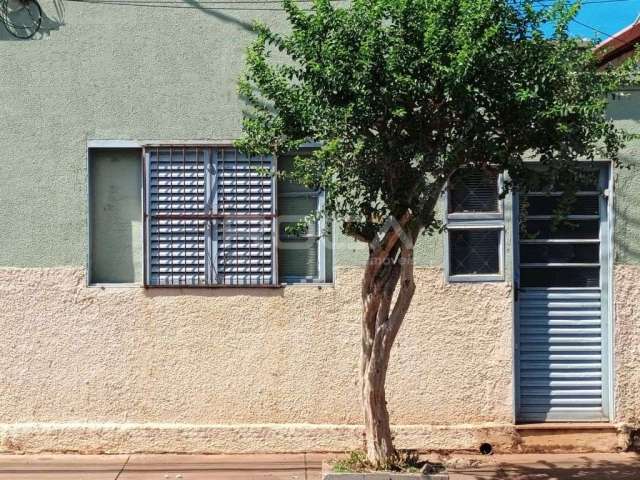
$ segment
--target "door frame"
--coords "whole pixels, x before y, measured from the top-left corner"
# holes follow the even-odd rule
[[[613,265],[614,259],[614,168],[612,162],[608,161],[585,162],[585,164],[597,166],[600,170],[599,179],[599,186],[604,192],[599,201],[602,214],[600,220],[600,267],[602,338],[602,390],[602,404],[605,421],[612,422],[615,417],[615,394],[614,383],[615,379],[614,348],[614,311],[613,307],[614,291]],[[519,320],[518,315],[519,309],[518,298],[520,278],[519,243],[519,193],[515,192],[511,195],[511,239],[512,243],[511,266],[512,279],[513,357],[513,424],[524,423],[518,420],[520,405],[519,366]]]

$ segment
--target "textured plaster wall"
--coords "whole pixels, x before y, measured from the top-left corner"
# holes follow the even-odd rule
[[[30,428],[35,432],[52,431],[46,424],[69,424],[63,433],[87,431],[72,425],[89,423],[113,430],[113,424],[155,424],[179,426],[244,425],[277,424],[358,425],[361,419],[356,385],[359,337],[359,268],[340,268],[336,287],[294,287],[270,290],[145,290],[141,288],[86,288],[82,268],[27,269],[0,268],[0,329],[4,337],[0,368],[0,421],[13,434]],[[512,356],[510,288],[509,284],[446,285],[439,268],[422,268],[417,271],[418,293],[395,346],[388,383],[390,412],[395,425],[450,425],[505,425],[512,421]],[[255,433],[255,444],[270,441]]]
[[[88,139],[161,140],[231,140],[240,134],[242,104],[236,92],[237,81],[243,67],[245,49],[252,39],[251,24],[257,18],[278,28],[283,25],[280,11],[252,10],[242,3],[236,10],[205,10],[196,2],[187,2],[188,9],[150,8],[41,0],[46,17],[42,33],[29,42],[11,41],[12,37],[0,27],[0,98],[0,145],[2,149],[0,168],[0,214],[5,228],[0,229],[0,266],[25,267],[81,266],[85,264],[87,248],[87,192],[86,147]],[[441,265],[442,238],[423,238],[416,253],[417,263],[427,266]],[[340,237],[337,264],[361,265],[367,250],[346,238]]]
[[[188,451],[301,449],[356,446],[360,441],[356,379],[359,339],[359,268],[339,269],[336,287],[299,287],[276,290],[146,291],[141,288],[85,288],[85,266],[88,248],[88,210],[86,148],[88,139],[163,140],[228,140],[239,136],[242,105],[235,93],[253,18],[278,25],[280,12],[246,10],[202,10],[196,2],[187,2],[189,9],[179,10],[42,0],[46,20],[42,35],[30,42],[12,41],[0,27],[0,143],[1,148],[0,175],[0,329],[3,333],[3,353],[0,357],[0,445],[5,449],[61,449],[121,451],[174,449]],[[399,443],[458,448],[476,441],[486,425],[504,425],[513,419],[510,284],[445,285],[440,267],[443,249],[441,237],[421,239],[416,257],[420,265],[435,267],[418,270],[418,294],[395,347],[389,379],[390,407],[395,425],[405,425]],[[337,265],[362,265],[361,249],[344,237],[337,239]]]
[[[361,266],[365,264],[368,256],[367,244],[355,240],[337,231],[335,242],[336,249],[335,250],[336,264],[347,266]],[[432,235],[424,235],[418,238],[415,248],[415,260],[417,265],[424,266],[441,266],[443,262],[444,243],[442,234],[435,233]],[[444,215],[444,201],[439,201],[437,207],[437,214],[436,218],[442,219]]]
[[[640,370],[638,362],[640,355],[640,269],[640,208],[638,202],[640,198],[640,140],[636,139],[630,142],[621,155],[624,168],[617,169],[615,176],[614,209],[614,255],[615,263],[613,284],[614,294],[614,374],[615,420],[640,426]],[[618,125],[631,133],[640,134],[640,89],[628,89],[610,103],[609,112]]]
[[[615,370],[615,393],[616,421],[629,423],[640,427],[640,367],[639,363],[640,355],[640,295],[640,265],[619,265],[615,267],[614,288],[615,326],[614,330],[615,352],[614,364]]]

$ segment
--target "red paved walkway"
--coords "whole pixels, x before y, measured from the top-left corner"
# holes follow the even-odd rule
[[[282,455],[116,455],[0,455],[0,480],[223,480],[255,479],[288,480],[321,480],[321,464],[326,455],[312,454],[288,454]],[[546,455],[497,455],[489,457],[460,456],[455,468],[451,472],[451,480],[640,480],[640,454]]]

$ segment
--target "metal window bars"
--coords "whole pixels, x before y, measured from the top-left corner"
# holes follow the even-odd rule
[[[229,146],[145,146],[145,237],[146,257],[145,282],[146,286],[168,286],[172,287],[193,286],[268,286],[276,284],[274,237],[276,219],[274,204],[274,178],[262,169],[272,169],[272,159],[268,157],[247,157]]]

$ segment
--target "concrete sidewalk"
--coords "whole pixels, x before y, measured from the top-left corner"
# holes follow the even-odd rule
[[[321,480],[321,462],[330,455],[316,454],[255,455],[166,455],[0,455],[0,480],[223,480],[257,479],[286,480]],[[451,480],[609,480],[640,480],[640,454],[588,454],[566,455],[543,454],[527,455],[498,455],[487,457],[459,455],[451,458]]]

